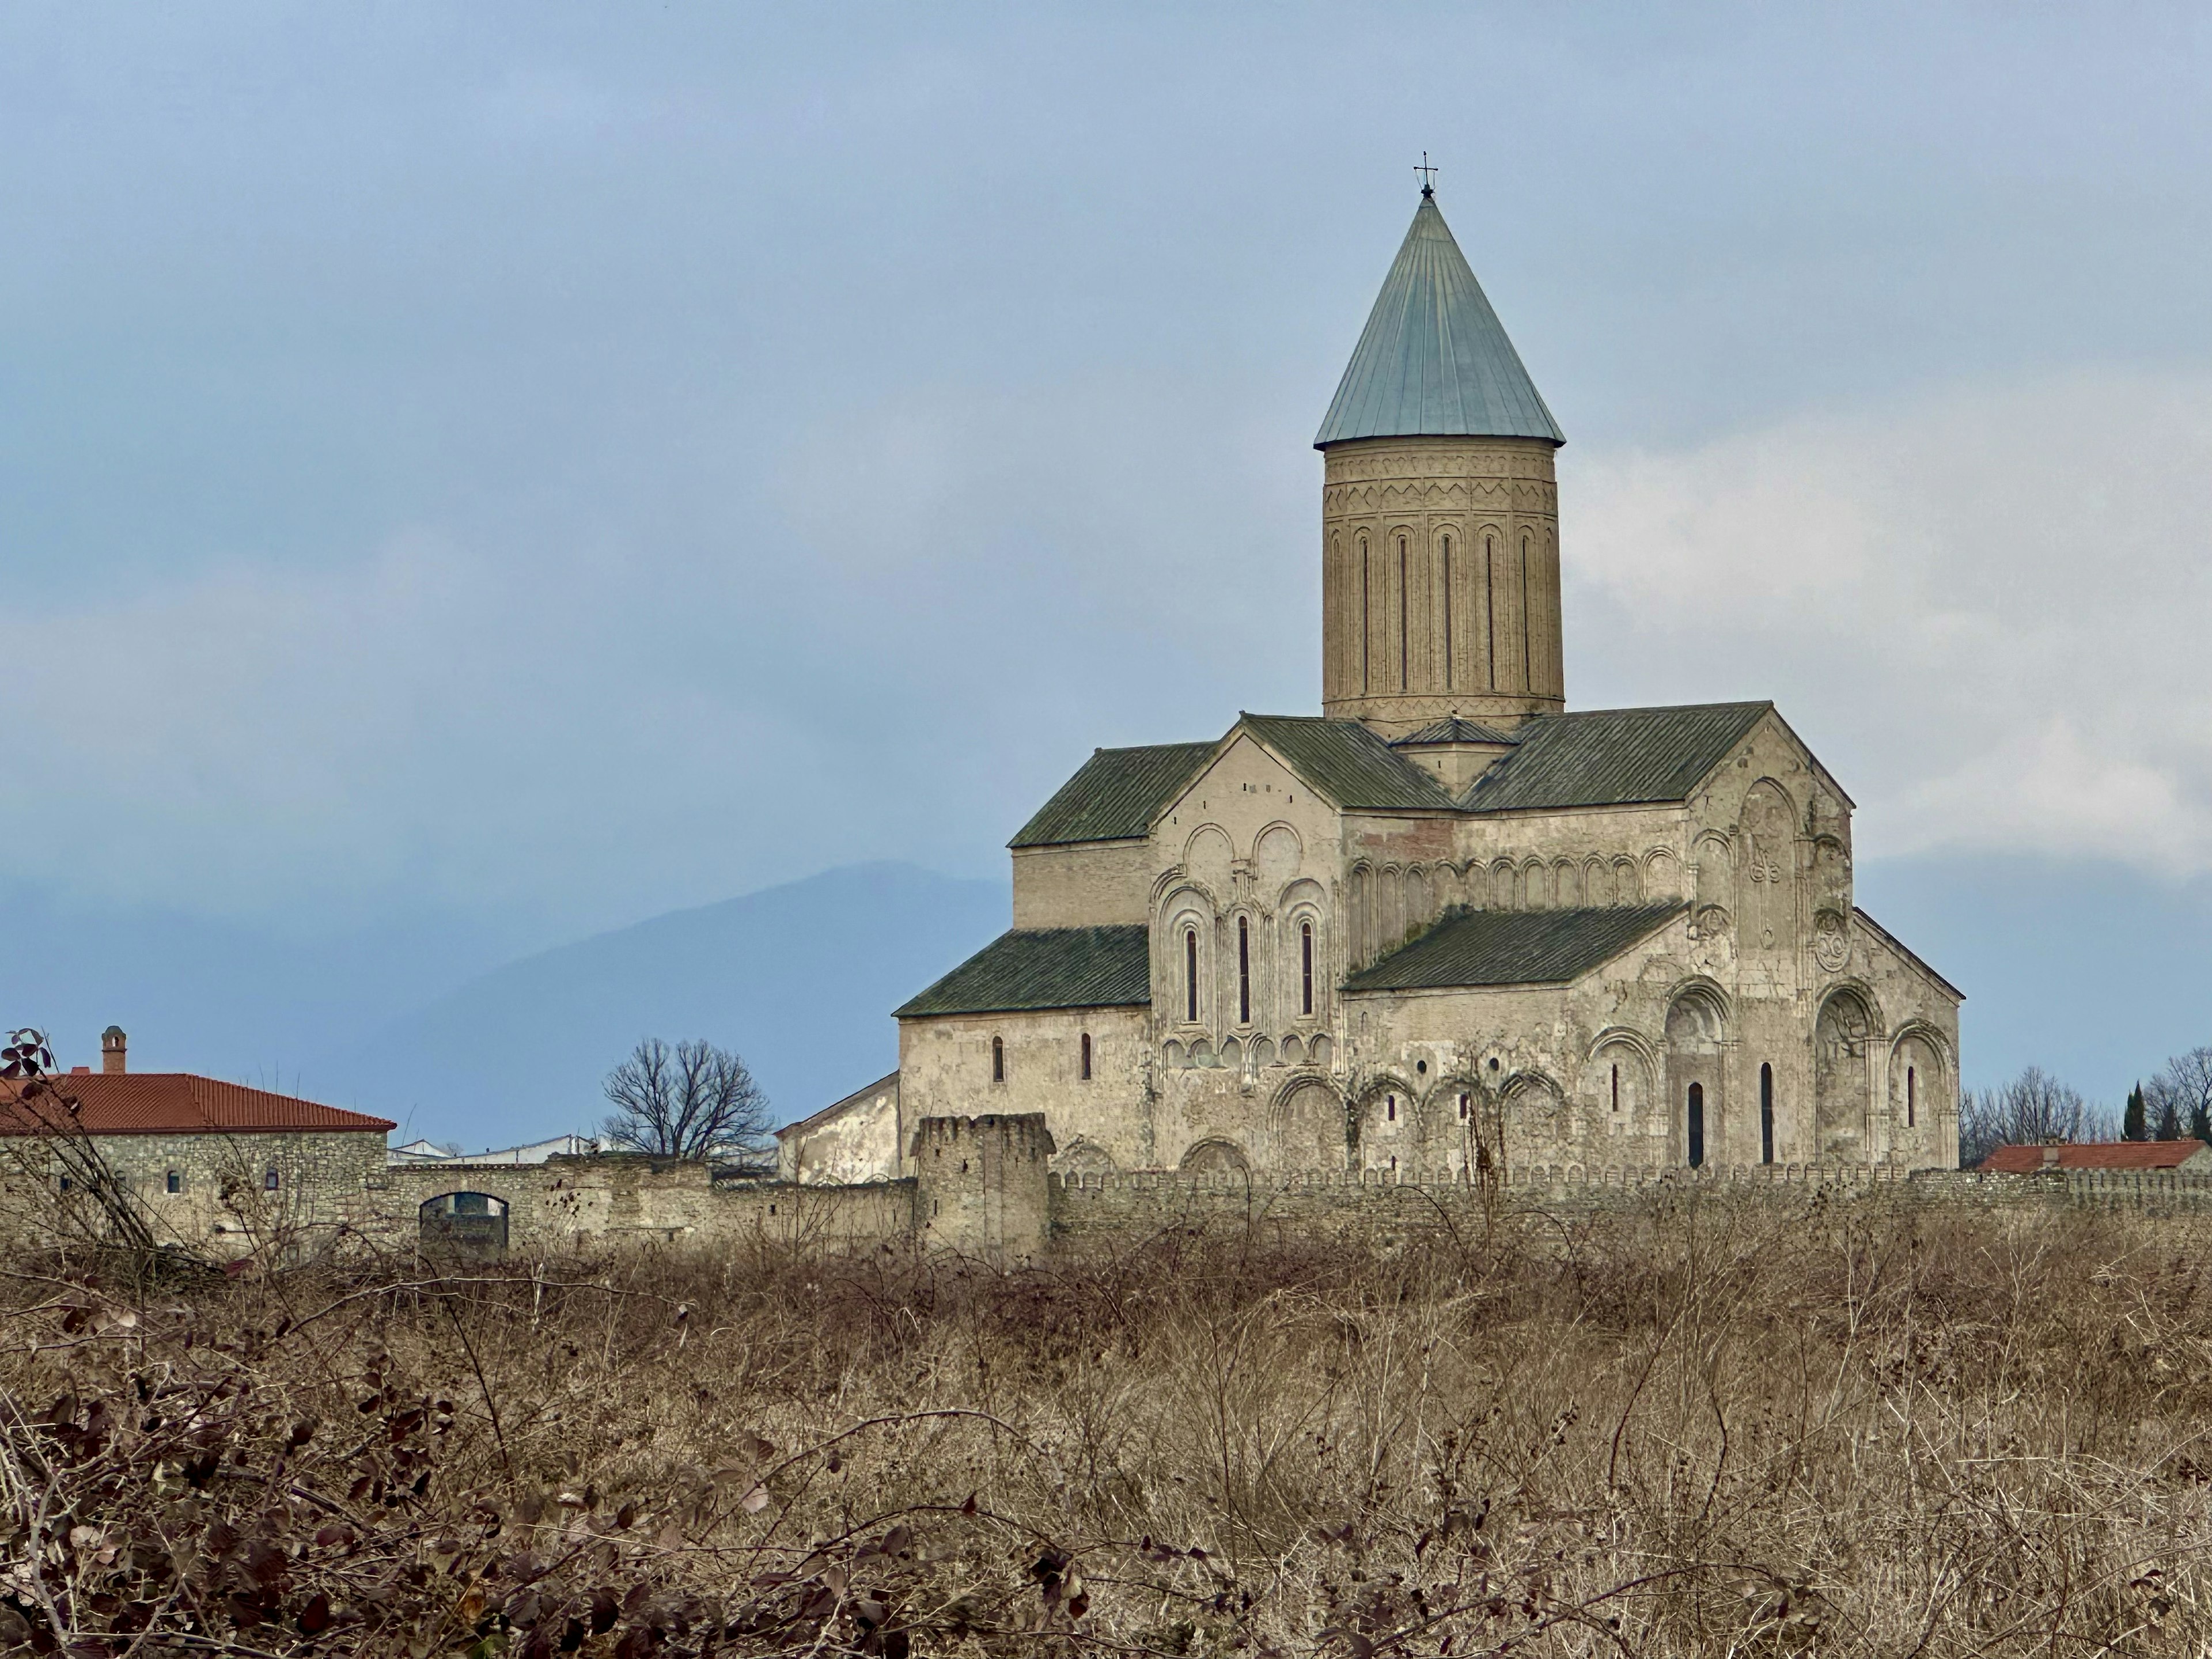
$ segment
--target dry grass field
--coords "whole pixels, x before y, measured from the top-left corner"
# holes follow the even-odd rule
[[[905,1255],[558,1258],[434,1269],[413,1261],[139,1281],[76,1261],[18,1262],[5,1282],[3,1644],[78,1655],[696,1654],[1554,1655],[2198,1653],[2208,1641],[2212,1309],[2195,1224],[2068,1214],[1954,1214],[1884,1206],[1707,1202],[1588,1221],[1514,1218],[1480,1242],[1442,1237],[1370,1249],[1241,1234],[1177,1235],[1018,1273]]]

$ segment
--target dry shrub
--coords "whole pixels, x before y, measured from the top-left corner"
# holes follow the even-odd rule
[[[1959,1214],[1882,1204],[1700,1201],[1573,1221],[1522,1216],[1482,1241],[1307,1242],[1249,1231],[1170,1234],[1010,1273],[888,1249],[848,1257],[763,1251],[258,1271],[134,1291],[69,1261],[15,1273],[0,1373],[6,1411],[1,1642],[44,1653],[665,1654],[1923,1654],[2197,1650],[2212,1632],[2204,1606],[2211,1322],[2193,1225],[2079,1214]]]

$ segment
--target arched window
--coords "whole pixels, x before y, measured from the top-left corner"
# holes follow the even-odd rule
[[[1619,1113],[1620,1102],[1620,1068],[1618,1063],[1613,1063],[1610,1069],[1611,1109],[1614,1113]]]
[[[1463,1123],[1468,1122],[1471,1116],[1471,1098],[1469,1093],[1462,1092],[1457,1096],[1457,1109],[1459,1121]]]
[[[1916,1127],[1917,1120],[1917,1069],[1909,1066],[1907,1069],[1906,1082],[1907,1127]]]
[[[1771,1063],[1762,1063],[1760,1070],[1760,1115],[1762,1164],[1771,1164],[1775,1161],[1774,1137],[1773,1073]]]
[[[1399,570],[1400,649],[1401,690],[1408,689],[1409,661],[1409,597],[1407,541],[1401,534],[1398,538]]]
[[[1092,1077],[1092,1042],[1091,1035],[1087,1032],[1081,1034],[1079,1049],[1079,1080],[1091,1081]]]
[[[1495,622],[1495,601],[1496,592],[1494,563],[1495,544],[1493,536],[1486,535],[1484,538],[1484,574],[1485,612],[1486,629],[1486,659],[1490,690],[1497,690]]]
[[[994,1036],[991,1040],[991,1054],[992,1082],[1003,1083],[1006,1079],[1006,1070],[1004,1045],[1002,1037]]]
[[[1397,1103],[1395,1095],[1386,1096],[1386,1121],[1395,1122],[1397,1117]]]
[[[166,1171],[165,1189],[167,1194],[180,1194],[183,1189],[183,1179],[180,1170],[172,1169]]]
[[[1451,537],[1448,533],[1442,538],[1444,606],[1443,617],[1444,648],[1447,689],[1454,689],[1455,684],[1453,623],[1453,551]]]
[[[1705,1109],[1704,1091],[1701,1083],[1692,1082],[1687,1088],[1686,1120],[1687,1161],[1691,1168],[1702,1167],[1705,1153]]]
[[[1528,566],[1530,550],[1530,537],[1524,531],[1521,546],[1521,616],[1523,652],[1522,661],[1525,690],[1535,690],[1535,683],[1531,650],[1532,629],[1530,617],[1528,580]]]
[[[1240,915],[1238,919],[1238,992],[1239,1023],[1249,1024],[1251,1019],[1250,1005],[1250,976],[1249,923],[1248,918]]]
[[[1358,544],[1361,572],[1360,647],[1363,693],[1371,690],[1370,655],[1371,638],[1370,612],[1371,597],[1371,576],[1369,544],[1366,536],[1361,535]]]
[[[1313,963],[1313,930],[1310,921],[1301,925],[1302,988],[1301,1014],[1310,1016],[1314,1012]]]
[[[265,1191],[273,1192],[279,1190],[281,1183],[280,1173],[276,1167],[271,1166],[265,1170],[264,1181],[264,1188]]]
[[[1194,1023],[1198,1020],[1198,941],[1196,929],[1191,928],[1186,930],[1185,941],[1186,998],[1186,1021]]]

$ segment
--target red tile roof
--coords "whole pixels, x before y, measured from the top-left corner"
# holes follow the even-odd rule
[[[260,1131],[388,1132],[397,1126],[385,1119],[189,1073],[100,1073],[66,1075],[52,1079],[58,1094],[80,1103],[76,1121],[88,1133],[97,1134],[179,1133]],[[36,1133],[54,1109],[49,1100],[40,1102],[37,1111],[21,1101],[17,1084],[0,1084],[0,1136]]]
[[[2013,1173],[2033,1172],[2046,1167],[2045,1153],[2057,1153],[2056,1167],[2063,1169],[2165,1170],[2176,1169],[2212,1149],[2194,1137],[2174,1140],[2069,1144],[2049,1147],[2040,1145],[2005,1145],[1996,1149],[1978,1166],[1982,1170]]]

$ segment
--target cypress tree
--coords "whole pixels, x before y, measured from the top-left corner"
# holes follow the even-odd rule
[[[2124,1114],[2122,1137],[2124,1140],[2138,1142],[2146,1140],[2148,1133],[2146,1105],[2139,1082],[2127,1096]]]
[[[2180,1120],[2176,1103],[2170,1095],[2162,1103],[2155,1138],[2160,1140],[2170,1140],[2181,1139]]]
[[[2196,1138],[2212,1146],[2212,1111],[2209,1111],[2206,1104],[2200,1103],[2193,1108],[2191,1114],[2190,1132]]]

